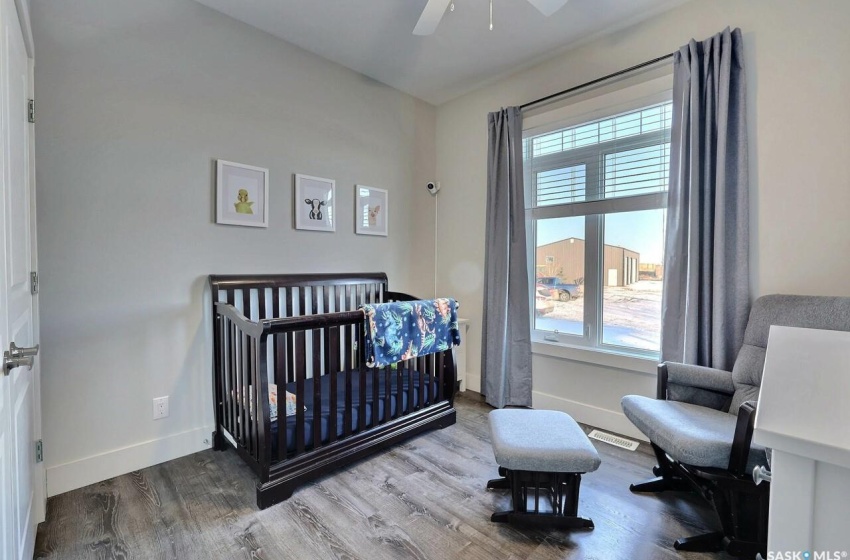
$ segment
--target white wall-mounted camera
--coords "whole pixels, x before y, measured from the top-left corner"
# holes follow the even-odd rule
[[[441,187],[439,182],[428,182],[426,186],[427,189],[430,194],[436,195],[439,191]]]

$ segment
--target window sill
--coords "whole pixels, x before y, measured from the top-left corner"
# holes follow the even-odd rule
[[[659,359],[633,356],[605,349],[593,349],[540,340],[532,338],[532,353],[536,354],[620,369],[642,374],[656,376]]]

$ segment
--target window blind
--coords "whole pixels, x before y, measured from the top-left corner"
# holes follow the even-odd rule
[[[672,103],[666,102],[634,111],[524,139],[525,165],[532,180],[532,207],[579,203],[588,201],[666,192],[669,172],[669,141],[672,116]]]

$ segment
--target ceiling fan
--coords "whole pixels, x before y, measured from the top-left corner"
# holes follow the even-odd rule
[[[453,0],[428,0],[428,1],[413,31],[413,35],[430,35],[434,33],[444,14],[446,9]],[[566,4],[568,0],[527,0],[546,17],[553,14]],[[491,30],[492,28],[492,0],[491,1]]]

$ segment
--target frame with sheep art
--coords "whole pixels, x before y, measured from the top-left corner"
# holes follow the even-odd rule
[[[355,221],[357,234],[384,236],[388,235],[388,190],[360,185],[355,185]]]
[[[335,201],[335,180],[299,174],[295,174],[295,200],[294,204],[295,218],[295,229],[334,232],[336,228]]]
[[[269,194],[268,169],[236,163],[219,159],[216,163],[216,223],[221,224],[257,227],[268,227],[268,198]]]

